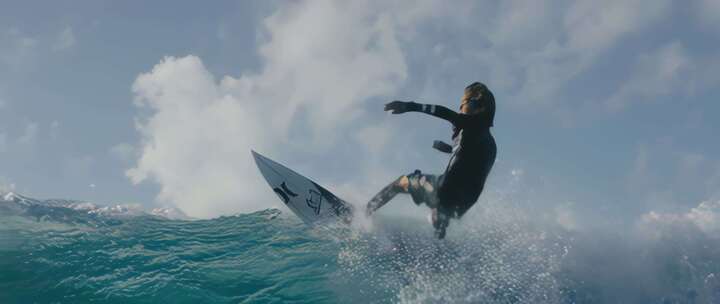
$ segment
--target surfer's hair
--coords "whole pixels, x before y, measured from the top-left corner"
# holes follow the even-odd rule
[[[490,90],[488,89],[486,85],[480,82],[474,82],[466,87],[461,102],[461,107],[467,104],[471,108],[470,113],[474,109],[478,107],[480,103],[490,103],[494,104],[494,96]]]

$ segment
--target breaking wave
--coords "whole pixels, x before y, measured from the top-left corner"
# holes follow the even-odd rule
[[[560,225],[537,220],[509,204],[489,203],[467,215],[461,223],[453,223],[445,241],[433,240],[430,226],[420,218],[380,216],[370,228],[344,227],[308,228],[293,216],[273,209],[252,213],[206,220],[171,219],[161,216],[167,212],[148,213],[137,210],[73,205],[71,201],[41,201],[17,196],[0,198],[0,303],[168,303],[447,303],[720,303],[720,241],[717,236],[720,203],[705,202],[684,214],[647,213],[630,229],[619,233],[602,230],[569,230]]]

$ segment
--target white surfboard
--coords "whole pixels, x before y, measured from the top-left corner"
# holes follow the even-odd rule
[[[339,220],[349,223],[352,218],[353,209],[351,205],[336,196],[327,190],[305,177],[278,163],[254,151],[251,151],[259,170],[272,189],[291,211],[292,211],[308,225],[312,225],[320,223],[334,222]]]

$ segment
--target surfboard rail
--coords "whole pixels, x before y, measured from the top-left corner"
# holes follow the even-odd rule
[[[340,220],[347,223],[351,222],[353,211],[352,206],[329,191],[308,178],[271,159],[251,150],[252,155],[260,172],[271,188],[286,206],[304,222],[309,225]]]

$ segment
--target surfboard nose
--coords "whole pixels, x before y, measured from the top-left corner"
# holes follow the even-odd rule
[[[260,160],[265,158],[254,150],[251,149],[251,153],[253,157],[256,162]]]
[[[251,154],[252,154],[255,161],[258,166],[259,167],[263,166],[276,167],[281,167],[287,169],[284,165],[282,165],[271,159],[253,150],[251,150]]]
[[[265,174],[262,167],[263,167],[263,165],[267,166],[266,163],[267,165],[269,159],[260,154],[255,151],[251,149],[251,153],[253,157],[255,163],[263,174],[264,176]]]

